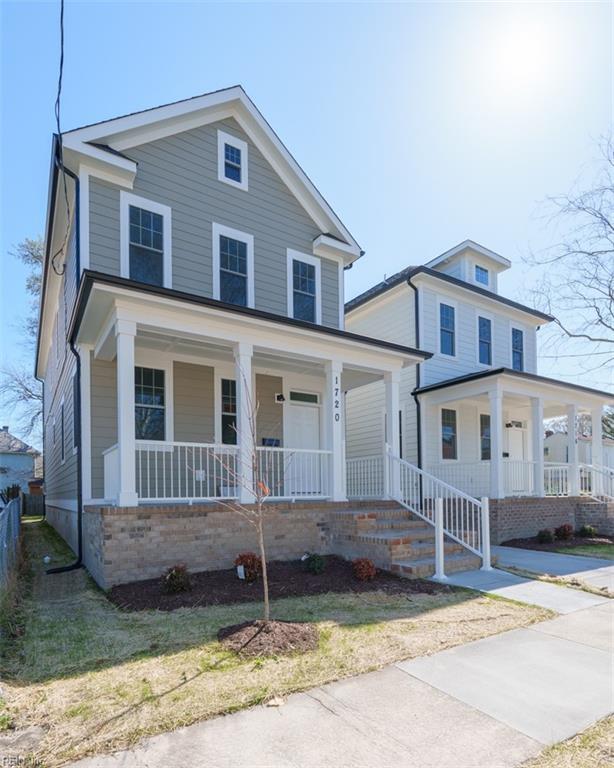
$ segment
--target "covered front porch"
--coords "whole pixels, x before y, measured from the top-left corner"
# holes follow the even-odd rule
[[[464,377],[420,388],[417,392],[420,404],[423,467],[441,480],[475,497],[488,496],[495,499],[518,496],[589,496],[600,499],[614,497],[614,473],[603,466],[601,424],[604,406],[612,404],[613,395],[525,373],[505,369]],[[545,420],[565,416],[568,423],[566,461],[553,463],[544,456]],[[581,463],[578,453],[577,425],[580,414],[589,414],[592,425],[592,464]]]
[[[205,302],[197,306],[173,305],[135,291],[130,303],[120,300],[114,287],[96,286],[83,314],[78,338],[82,372],[82,393],[86,440],[84,444],[84,503],[128,507],[142,504],[189,503],[216,500],[254,501],[255,484],[264,483],[268,499],[346,500],[344,392],[383,378],[391,413],[398,411],[400,370],[424,358],[423,353],[336,330],[263,315],[252,310],[236,309]]]

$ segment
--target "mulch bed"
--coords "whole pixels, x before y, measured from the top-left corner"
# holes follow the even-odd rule
[[[223,646],[242,655],[251,656],[269,655],[282,653],[303,652],[317,648],[318,642],[318,633],[316,627],[310,624],[278,621],[268,621],[256,620],[222,628],[218,632],[218,639]]]
[[[614,544],[614,537],[602,535],[597,535],[593,537],[583,537],[575,536],[566,540],[555,540],[550,543],[540,543],[535,537],[514,539],[503,542],[501,546],[513,547],[543,551],[556,551],[563,548],[576,546],[591,545],[603,545]],[[599,557],[596,554],[592,556]]]
[[[276,561],[268,563],[269,591],[271,600],[289,597],[298,597],[329,593],[364,592],[382,591],[392,594],[432,594],[450,591],[450,587],[426,580],[402,578],[385,571],[378,570],[375,579],[369,582],[360,582],[354,577],[351,562],[335,556],[326,556],[324,572],[318,575],[307,572],[302,561]],[[262,580],[251,583],[238,579],[235,568],[191,574],[191,591],[174,594],[164,594],[161,590],[160,579],[153,579],[126,584],[113,587],[108,594],[111,601],[125,610],[136,611],[147,609],[170,611],[183,607],[198,607],[262,601]]]

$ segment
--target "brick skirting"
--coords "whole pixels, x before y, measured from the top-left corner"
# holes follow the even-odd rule
[[[577,520],[579,509],[588,506],[585,499],[572,497],[509,497],[504,499],[490,499],[489,505],[490,511],[491,544],[499,544],[510,539],[531,537],[536,535],[539,530],[546,528],[553,529],[564,524],[571,524],[575,529],[584,523]],[[600,507],[605,505],[596,504]]]

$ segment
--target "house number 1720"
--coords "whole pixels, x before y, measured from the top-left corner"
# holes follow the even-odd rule
[[[340,398],[340,390],[339,377],[337,374],[334,381],[333,396],[333,417],[335,422],[339,422],[341,418],[340,409],[341,409]]]

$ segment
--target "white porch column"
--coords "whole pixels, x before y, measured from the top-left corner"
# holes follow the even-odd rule
[[[326,361],[325,368],[326,382],[325,411],[324,415],[326,427],[326,448],[332,452],[328,466],[329,480],[329,493],[333,501],[346,501],[344,476],[345,472],[344,447],[343,393],[341,386],[342,362],[338,360]]]
[[[597,466],[603,466],[603,447],[602,408],[598,407],[591,410],[591,464]],[[603,481],[602,474],[598,471],[592,472],[593,494],[598,495],[603,492]]]
[[[534,472],[533,489],[535,497],[544,497],[544,440],[543,417],[543,402],[542,398],[536,397],[531,399],[532,446],[533,450]]]
[[[243,503],[254,503],[253,484],[253,463],[256,450],[256,442],[255,405],[253,397],[252,368],[252,359],[253,349],[252,345],[240,341],[234,348],[235,370],[237,401],[237,420],[236,424],[238,452],[237,471],[241,480],[237,480],[239,501]]]
[[[490,464],[490,498],[503,498],[505,494],[504,487],[502,456],[503,443],[502,438],[503,422],[502,393],[499,387],[489,390],[490,416],[491,457]]]
[[[390,448],[392,455],[398,457],[400,456],[400,447],[398,421],[399,405],[400,371],[386,372],[384,377],[385,385],[385,399],[386,441]],[[389,486],[387,490],[388,495],[396,499],[400,494],[400,474],[398,462],[390,462]]]
[[[580,491],[579,484],[578,450],[577,435],[577,407],[574,403],[567,406],[567,417],[568,421],[567,430],[567,436],[569,475],[569,494],[572,496],[578,496]]]
[[[134,352],[136,329],[136,324],[132,321],[117,319],[115,326],[117,361],[117,424],[118,456],[119,470],[118,474],[119,484],[117,502],[118,506],[137,506],[138,498],[136,490],[135,426],[135,357]]]

